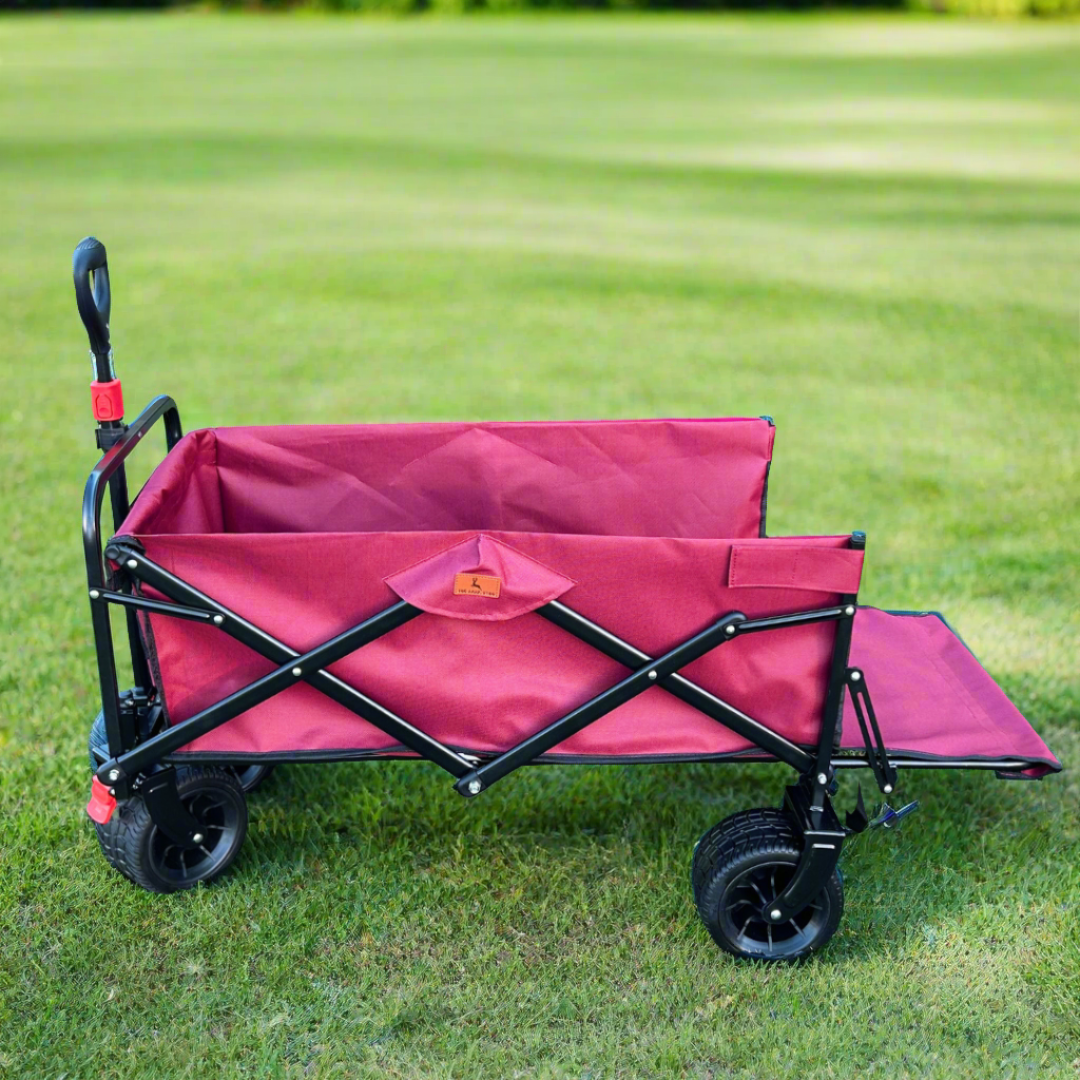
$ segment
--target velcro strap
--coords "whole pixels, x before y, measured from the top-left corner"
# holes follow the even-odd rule
[[[860,581],[864,552],[857,549],[765,542],[733,546],[729,568],[728,587],[754,587],[781,588],[836,593],[857,593]]]

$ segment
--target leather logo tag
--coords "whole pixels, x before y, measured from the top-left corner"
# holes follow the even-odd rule
[[[488,598],[499,598],[501,589],[501,578],[496,576],[457,573],[454,579],[454,595],[465,595],[480,596]]]

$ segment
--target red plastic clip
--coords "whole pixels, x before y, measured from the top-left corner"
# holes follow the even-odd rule
[[[103,825],[109,821],[117,805],[116,798],[111,794],[110,789],[95,776],[92,780],[91,798],[86,808],[87,815],[94,821]]]
[[[107,382],[94,381],[91,384],[93,413],[96,421],[114,421],[122,419],[124,412],[123,396],[120,379],[115,379]]]

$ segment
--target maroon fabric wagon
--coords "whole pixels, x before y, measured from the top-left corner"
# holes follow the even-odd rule
[[[892,795],[900,767],[976,768],[1036,779],[1061,765],[940,614],[880,611],[857,604],[865,536],[768,538],[764,524],[775,427],[769,418],[228,428],[182,433],[176,405],[160,396],[126,426],[108,343],[108,279],[104,248],[90,238],[75,251],[75,288],[95,359],[94,404],[103,456],[88,480],[82,521],[104,708],[90,733],[93,793],[89,808],[109,863],[147,890],[174,891],[217,878],[231,864],[247,830],[245,795],[276,763],[421,756],[447,770],[459,795],[472,799],[519,766],[539,762],[782,761],[797,770],[781,808],[738,813],[708,831],[694,850],[692,882],[699,913],[718,945],[737,956],[794,960],[823,946],[838,926],[844,900],[837,864],[845,837],[870,825],[861,797],[842,825],[831,803],[838,769],[869,768],[883,795]],[[132,505],[126,491],[124,460],[160,418],[170,451]],[[119,693],[108,613],[114,604],[126,609],[135,688]],[[108,486],[117,530],[103,545],[99,512]]]

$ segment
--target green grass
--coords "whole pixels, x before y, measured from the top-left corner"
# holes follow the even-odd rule
[[[0,1074],[13,1077],[901,1077],[1075,1076],[1080,1067],[1080,788],[1074,771],[1033,786],[972,774],[910,775],[900,793],[924,805],[901,834],[864,834],[845,854],[849,905],[842,930],[818,961],[788,970],[735,965],[713,949],[691,908],[687,861],[696,836],[731,811],[779,799],[779,767],[553,768],[518,774],[468,805],[432,767],[402,764],[283,768],[251,802],[251,833],[235,873],[217,887],[169,899],[144,895],[106,867],[82,808],[90,787],[83,748],[97,693],[78,533],[79,490],[93,459],[85,337],[75,315],[68,258],[77,239],[93,231],[109,244],[114,288],[114,344],[131,412],[160,390],[178,398],[186,425],[467,418],[774,414],[780,429],[769,506],[773,534],[868,530],[867,603],[942,607],[1069,767],[1080,759],[1078,431],[1080,255],[1080,27],[860,19],[551,19],[388,22],[170,16],[0,20],[0,478],[5,541],[0,555]]]

